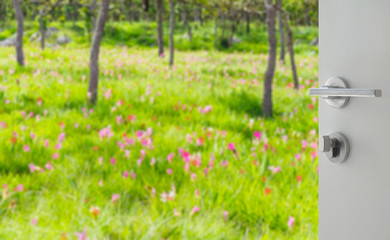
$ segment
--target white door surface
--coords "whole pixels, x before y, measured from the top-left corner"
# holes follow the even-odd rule
[[[319,240],[390,240],[390,88],[390,0],[320,0],[320,86],[324,86],[330,77],[340,77],[348,83],[351,90],[355,88],[366,89],[382,89],[382,97],[378,91],[359,91],[343,93],[345,95],[371,95],[371,97],[351,97],[348,103],[342,108],[336,108],[328,105],[324,98],[319,98],[320,137],[333,132],[339,132],[345,135],[349,142],[350,148],[349,156],[343,163],[332,163],[324,152],[319,152]],[[329,140],[325,139],[322,144],[330,144]]]

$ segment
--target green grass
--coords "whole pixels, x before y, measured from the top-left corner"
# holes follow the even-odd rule
[[[151,49],[157,46],[156,30],[157,26],[155,22],[139,22],[135,23],[123,22],[108,22],[105,32],[103,44],[110,47],[122,45],[143,49]],[[268,39],[265,25],[254,22],[251,26],[251,32],[247,35],[244,24],[238,25],[235,37],[243,40],[229,48],[223,46],[222,41],[226,42],[230,34],[228,28],[223,34],[221,29],[218,30],[218,50],[231,53],[240,52],[267,53],[268,45]],[[207,22],[202,26],[196,24],[192,24],[193,40],[189,41],[186,29],[181,22],[178,22],[176,27],[174,36],[176,49],[182,51],[215,50],[214,42],[214,27],[213,22]],[[60,31],[59,35],[64,33],[71,37],[72,41],[71,46],[78,47],[86,47],[90,45],[91,34],[85,22],[80,21],[74,23],[68,22],[64,23],[58,22],[53,22],[49,23],[48,27],[57,27]],[[318,52],[318,47],[310,45],[310,42],[318,36],[318,29],[315,27],[293,27],[295,43],[295,51],[299,54],[305,54],[316,55]],[[26,32],[25,39],[27,42],[31,35],[39,30],[38,22],[25,22],[25,28]],[[0,40],[7,38],[16,32],[16,26],[14,22],[7,28],[0,32]],[[169,27],[167,21],[164,24],[164,46],[169,47]],[[58,32],[49,38],[49,42],[54,42],[58,36]]]
[[[317,239],[318,223],[318,182],[316,150],[317,132],[317,103],[306,94],[309,87],[317,86],[318,62],[316,54],[298,54],[297,61],[302,89],[295,91],[290,87],[292,82],[289,64],[278,64],[274,87],[274,119],[261,118],[262,80],[266,65],[265,54],[243,53],[229,54],[211,51],[176,52],[176,65],[172,71],[168,68],[167,59],[156,58],[158,51],[114,46],[106,43],[101,52],[99,94],[98,105],[92,109],[86,104],[87,92],[89,48],[73,45],[64,48],[40,50],[34,46],[26,46],[27,67],[17,68],[13,48],[1,48],[0,57],[0,190],[9,194],[0,199],[0,239],[60,239],[62,235],[75,240],[75,233],[86,230],[88,239]],[[113,134],[112,138],[100,139],[99,132],[110,125]],[[161,194],[171,192],[174,185],[176,198],[167,202],[161,201]],[[189,167],[179,152],[179,147],[191,154]],[[55,149],[60,133],[65,133],[61,149]],[[45,171],[30,172],[28,165],[32,163]],[[93,205],[101,210],[95,219],[90,211]],[[145,134],[145,147],[137,137],[139,130]],[[287,224],[290,216],[295,218],[295,225],[289,229]],[[280,166],[282,171],[273,174],[269,166]],[[204,114],[198,110],[211,105],[213,110]],[[255,141],[254,131],[262,132],[261,141]],[[234,143],[237,154],[227,148],[229,143]],[[119,198],[114,204],[111,200],[113,194],[119,194]],[[166,159],[171,152],[175,154],[171,162]],[[147,152],[140,164],[141,150]],[[194,206],[199,207],[199,211],[191,215]],[[120,148],[125,142],[124,133],[130,143]],[[59,153],[59,159],[51,159],[54,153]],[[112,90],[110,99],[103,95]],[[115,166],[110,163],[111,157],[116,159]],[[27,152],[23,151],[25,144],[31,149]],[[19,184],[23,185],[22,192],[16,189]],[[197,144],[197,139],[203,139],[203,145]],[[135,120],[127,121],[128,116],[134,116]],[[50,162],[52,170],[44,168]],[[118,125],[117,116],[124,120]],[[45,148],[45,140],[49,140],[49,146]],[[32,219],[37,219],[38,224],[32,224]],[[130,151],[128,159],[124,150]],[[123,177],[127,169],[129,177]]]

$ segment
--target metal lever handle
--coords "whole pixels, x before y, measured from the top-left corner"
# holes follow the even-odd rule
[[[326,102],[331,106],[337,108],[341,108],[345,106],[348,102],[350,97],[382,97],[382,91],[378,89],[359,89],[349,88],[347,82],[340,78],[336,77],[331,77],[333,78],[328,79],[324,86],[320,88],[316,89],[315,88],[309,89],[309,95],[314,96],[319,96],[325,99]]]
[[[316,89],[309,89],[309,95],[316,96],[320,96],[325,98],[340,97],[379,97],[383,96],[381,90],[377,89],[361,89],[345,88],[325,87],[324,85],[324,87]]]

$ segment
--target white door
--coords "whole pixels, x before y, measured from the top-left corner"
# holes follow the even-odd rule
[[[343,79],[349,84],[350,90],[325,88],[316,91],[312,90],[311,95],[326,94],[328,90],[330,95],[357,95],[350,98],[348,103],[341,108],[329,105],[324,98],[319,98],[320,136],[326,136],[330,133],[337,132],[343,133],[348,140],[350,148],[349,155],[344,162],[336,163],[342,161],[345,148],[326,154],[320,151],[319,158],[319,234],[320,240],[381,240],[390,239],[390,88],[390,0],[320,0],[320,86],[324,86],[329,78],[338,77]],[[322,151],[326,151],[332,147],[328,138],[322,138]],[[327,100],[332,104],[342,106],[343,98]],[[382,89],[382,97],[380,92],[371,89]],[[334,78],[329,82],[339,81]],[[338,147],[344,148],[340,142]],[[357,97],[363,95],[370,97]]]

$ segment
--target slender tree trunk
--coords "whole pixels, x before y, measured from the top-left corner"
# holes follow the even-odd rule
[[[251,21],[250,17],[250,13],[247,11],[245,11],[244,15],[245,13],[246,27],[246,33],[249,34],[251,29],[250,28],[250,19]]]
[[[42,50],[45,49],[45,41],[46,35],[43,17],[44,14],[42,10],[40,13],[39,19],[40,25],[41,42],[40,40],[41,48]]]
[[[169,63],[170,67],[172,67],[174,63],[174,37],[175,19],[174,4],[173,0],[169,0],[170,10],[170,33],[169,40],[170,54],[170,58]]]
[[[216,50],[218,47],[218,16],[216,16],[214,22],[214,46]]]
[[[268,35],[269,46],[268,59],[267,69],[265,75],[264,83],[263,102],[263,113],[264,117],[269,118],[267,117],[272,117],[272,83],[275,71],[276,59],[276,49],[277,45],[276,34],[276,10],[273,4],[273,0],[265,0],[265,7],[267,15]]]
[[[185,27],[186,28],[187,28],[188,36],[190,43],[192,40],[192,30],[190,25],[188,21],[187,13],[187,9],[186,8],[185,3],[183,3],[183,7],[182,16],[183,23]]]
[[[97,7],[97,0],[92,0],[91,5],[90,3],[89,10],[90,14],[92,23],[92,30],[94,31],[96,23],[95,11]]]
[[[236,32],[236,27],[234,19],[234,15],[232,12],[230,15],[230,21],[231,27],[230,25],[231,29],[231,34],[229,38],[229,48],[233,45],[235,30]]]
[[[299,88],[299,83],[297,69],[295,61],[294,47],[293,44],[293,35],[292,30],[289,25],[289,18],[288,14],[285,14],[286,27],[287,31],[287,44],[288,50],[290,57],[292,71],[294,83],[294,89],[298,90]]]
[[[94,105],[96,103],[98,90],[99,65],[98,64],[101,40],[103,35],[105,24],[107,20],[110,0],[102,0],[101,8],[95,30],[94,35],[92,46],[90,54],[90,78],[88,90],[89,102]]]
[[[163,57],[164,55],[163,36],[163,0],[157,0],[157,11],[158,31],[157,35],[158,45],[158,56]]]
[[[24,66],[24,62],[23,43],[24,23],[23,22],[23,13],[22,13],[19,0],[13,0],[14,10],[15,8],[15,13],[17,20],[17,30],[16,45],[16,49],[17,61],[20,66]]]
[[[284,28],[282,12],[278,10],[279,31],[280,37],[280,61],[285,62],[285,39]],[[278,7],[281,9],[282,9],[282,0],[277,0]]]

